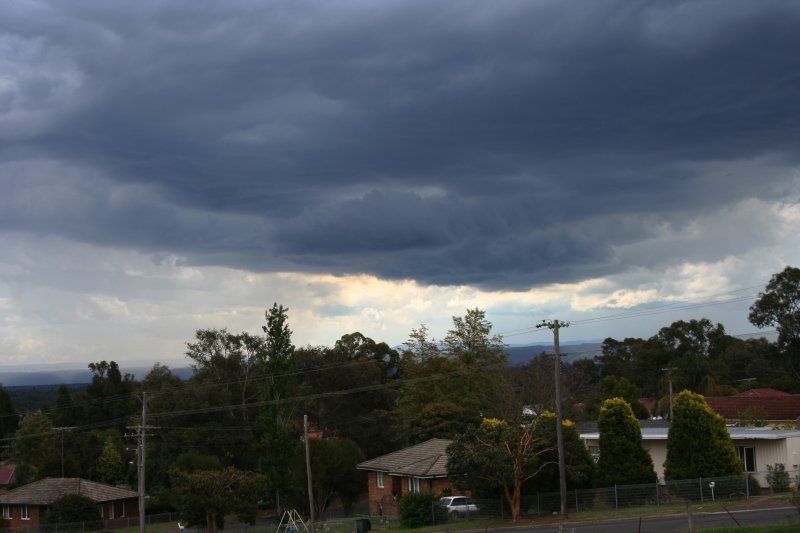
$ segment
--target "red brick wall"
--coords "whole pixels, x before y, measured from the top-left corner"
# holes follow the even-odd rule
[[[368,480],[370,515],[376,517],[380,516],[382,508],[383,515],[389,518],[396,518],[400,515],[397,510],[397,501],[408,492],[408,478],[383,474],[384,488],[377,487],[378,473],[373,471],[368,471]],[[432,492],[438,496],[447,495],[462,495],[447,478],[437,478],[420,480],[420,490]]]
[[[43,513],[43,510],[36,506],[28,506],[29,519],[22,519],[22,506],[11,504],[11,518],[0,520],[0,526],[9,528],[10,529],[23,529],[26,527],[36,525],[40,523],[40,517]],[[0,509],[2,509],[1,504]]]

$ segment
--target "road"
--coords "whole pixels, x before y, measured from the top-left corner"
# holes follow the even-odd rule
[[[689,531],[688,518],[684,515],[642,517],[641,523],[639,518],[620,520],[607,520],[593,523],[565,522],[562,531],[558,524],[501,530],[496,531],[511,533],[522,533],[528,531],[538,533],[555,533],[561,531],[569,533],[682,533]],[[744,510],[732,511],[730,515],[724,511],[711,513],[693,513],[693,531],[699,531],[714,527],[737,527],[737,524],[743,526],[800,524],[800,514],[796,507],[780,507],[768,509]]]

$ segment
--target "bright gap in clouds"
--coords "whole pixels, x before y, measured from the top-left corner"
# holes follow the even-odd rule
[[[223,328],[260,334],[265,310],[275,301],[287,307],[295,345],[331,345],[344,334],[356,331],[394,346],[406,340],[411,329],[425,323],[436,340],[444,337],[454,315],[462,316],[467,308],[484,308],[497,333],[505,334],[507,342],[515,344],[550,342],[549,333],[532,328],[538,320],[556,318],[575,322],[562,333],[562,340],[601,340],[605,338],[648,337],[675,320],[706,317],[725,326],[729,334],[744,334],[756,330],[747,321],[747,308],[772,275],[786,264],[800,264],[800,217],[788,206],[770,206],[776,230],[791,246],[770,244],[738,257],[730,256],[714,264],[684,264],[663,270],[631,267],[625,274],[596,278],[573,284],[556,284],[525,291],[486,291],[463,286],[425,286],[410,280],[390,281],[367,275],[338,276],[302,273],[255,273],[224,267],[192,266],[176,255],[144,253],[77,243],[53,237],[34,239],[17,233],[3,236],[0,262],[0,364],[75,363],[80,365],[103,359],[150,362],[183,360],[185,345],[199,328]],[[698,220],[698,230],[687,237],[673,236],[671,245],[718,238],[725,226]],[[740,205],[740,216],[769,207]]]

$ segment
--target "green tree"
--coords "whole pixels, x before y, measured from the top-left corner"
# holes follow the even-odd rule
[[[98,478],[104,483],[114,485],[124,480],[126,472],[125,465],[114,439],[109,437],[106,440],[102,451],[98,459]]]
[[[433,438],[452,438],[464,432],[470,424],[480,424],[480,415],[461,401],[469,394],[464,382],[458,378],[460,370],[455,360],[448,357],[440,350],[437,342],[429,336],[427,327],[423,324],[419,329],[412,330],[400,360],[400,368],[404,379],[391,414],[394,433],[403,436],[403,444],[412,445]]]
[[[773,275],[764,292],[760,293],[756,301],[750,308],[749,321],[758,328],[775,327],[778,333],[778,344],[795,376],[800,377],[798,366],[800,362],[800,268],[788,266],[781,272]]]
[[[491,335],[492,325],[485,317],[485,311],[476,308],[467,310],[464,317],[452,316],[453,328],[449,330],[443,342],[445,351],[452,357],[456,358],[463,366],[470,366],[475,364],[493,366],[502,365],[507,362],[507,356],[501,335]]]
[[[385,386],[387,382],[396,379],[386,374],[384,356],[378,355],[384,351],[383,345],[357,332],[343,336],[332,349],[307,347],[297,350],[298,363],[307,377],[304,387],[318,396],[306,405],[310,420],[317,423],[327,434],[352,439],[370,457],[385,454],[395,448],[392,434],[384,428],[396,394],[394,388]]]
[[[547,464],[541,457],[549,449],[542,445],[542,439],[537,437],[538,418],[528,425],[510,424],[500,419],[484,419],[478,427],[472,427],[465,433],[454,440],[447,450],[448,459],[447,468],[449,478],[457,481],[461,488],[470,488],[477,483],[484,483],[501,490],[511,509],[513,522],[519,521],[521,509],[521,492],[523,483],[537,476]]]
[[[565,419],[562,422],[565,458],[567,489],[585,489],[593,487],[595,475],[595,464],[591,454],[582,440],[575,424],[571,420]],[[557,492],[559,488],[558,455],[557,446],[556,415],[549,411],[537,416],[536,437],[546,451],[540,456],[545,465],[540,475],[525,485],[525,492]]]
[[[265,313],[267,325],[262,327],[265,334],[264,348],[261,363],[266,376],[262,393],[264,405],[261,414],[263,429],[262,441],[264,450],[260,463],[260,469],[266,476],[269,491],[274,497],[278,513],[282,510],[281,497],[287,489],[289,463],[298,432],[296,409],[297,402],[287,402],[296,385],[293,377],[295,348],[291,341],[292,332],[288,326],[288,309],[276,303]]]
[[[6,438],[14,433],[18,427],[19,418],[15,410],[10,396],[1,383],[0,386],[0,439]]]
[[[183,381],[170,370],[169,366],[156,362],[142,381],[141,386],[142,390],[149,393],[169,393],[183,386]]]
[[[81,422],[113,423],[114,427],[121,432],[125,430],[129,417],[138,411],[138,403],[135,396],[137,385],[132,375],[127,373],[123,375],[115,361],[108,362],[104,360],[96,363],[89,363],[88,367],[93,373],[91,382],[86,388],[87,411],[86,418]]]
[[[54,501],[45,513],[42,522],[48,524],[78,524],[78,530],[82,529],[81,524],[85,522],[99,522],[102,518],[98,505],[88,497],[77,494],[66,494]],[[63,527],[58,529],[63,531]]]
[[[58,427],[71,427],[76,425],[78,419],[78,415],[72,395],[66,385],[60,384],[57,390],[53,408],[51,412],[54,425]]]
[[[255,523],[256,503],[262,496],[266,488],[266,482],[262,475],[229,467],[222,470],[199,470],[192,472],[185,472],[174,468],[171,472],[172,483],[176,492],[182,517],[187,521],[188,525],[206,527],[209,533],[216,533],[225,516],[233,514],[243,521],[251,524]]]
[[[464,317],[453,316],[453,328],[449,330],[439,349],[434,340],[427,338],[427,327],[413,330],[403,357],[401,368],[405,382],[399,393],[393,414],[393,423],[397,434],[404,436],[406,444],[414,444],[434,437],[452,438],[465,431],[469,425],[479,425],[482,417],[508,417],[520,412],[519,402],[509,402],[508,383],[506,372],[507,355],[501,337],[491,333],[492,325],[485,317],[485,312],[479,309],[468,309]]]
[[[639,423],[627,401],[621,398],[612,398],[604,401],[601,406],[598,419],[600,455],[597,465],[597,481],[600,486],[643,484],[656,482],[657,478],[650,453],[642,447],[642,438]]]
[[[675,399],[673,405],[674,417],[669,429],[667,445],[667,456],[664,466],[665,478],[671,480],[704,477],[719,477],[736,475],[742,473],[742,465],[737,457],[723,418],[717,414],[707,405],[703,396],[684,389]]]
[[[638,400],[639,396],[638,391],[634,385],[624,377],[617,377],[609,375],[602,378],[599,383],[596,391],[590,397],[587,402],[586,409],[587,413],[591,418],[596,419],[599,414],[602,403],[606,400],[612,398],[622,398],[630,405],[633,412],[637,419],[646,419],[650,417],[650,413],[647,410]]]
[[[190,447],[200,453],[214,455],[224,459],[225,463],[244,470],[256,470],[263,453],[261,440],[262,426],[257,403],[262,399],[264,337],[243,332],[235,335],[224,329],[203,329],[196,332],[194,342],[187,343],[186,356],[193,361],[194,374],[174,399],[176,403],[185,405],[189,409],[209,408],[210,412],[181,417],[181,426],[187,423],[198,426],[198,430],[189,435],[177,430],[174,437],[185,449]],[[219,439],[220,431],[227,431],[225,439]],[[164,405],[167,412],[176,410]],[[157,416],[154,405],[153,416]]]
[[[51,420],[42,410],[28,413],[22,418],[8,452],[8,458],[18,466],[17,479],[20,484],[31,482],[46,476],[48,468],[52,468],[56,460],[56,441]]]
[[[366,486],[366,473],[356,469],[356,465],[365,460],[364,454],[355,442],[349,439],[310,439],[309,446],[313,484],[314,507],[316,516],[322,516],[335,497],[339,499],[347,514]],[[309,501],[307,491],[304,448],[301,443],[295,443],[293,457],[289,465],[292,476],[288,484],[287,497],[295,507],[307,509]]]

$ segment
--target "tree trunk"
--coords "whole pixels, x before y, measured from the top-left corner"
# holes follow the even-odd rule
[[[209,533],[217,533],[216,512],[212,512],[207,514],[207,529]]]

